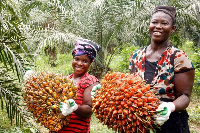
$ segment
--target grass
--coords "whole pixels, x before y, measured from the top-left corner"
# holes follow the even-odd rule
[[[91,120],[91,124],[90,129],[91,133],[114,133],[116,132],[111,129],[108,129],[106,125],[104,125],[101,123],[99,121],[95,116],[93,113]]]
[[[49,63],[50,61],[48,56],[42,55],[41,55],[37,57],[34,65],[38,67],[37,68],[33,68],[33,69],[40,70],[47,70],[52,72],[61,73],[65,75],[71,74],[73,72],[72,63],[71,65],[72,61],[72,57],[71,53],[69,54],[58,54],[57,56],[57,60],[55,61],[51,61],[54,62],[56,64],[55,67],[51,67],[51,65]]]
[[[0,133],[30,133],[30,129],[26,124],[25,122],[24,125],[22,127],[18,127],[14,124],[11,125],[10,121],[8,117],[5,108],[4,110],[0,109]]]

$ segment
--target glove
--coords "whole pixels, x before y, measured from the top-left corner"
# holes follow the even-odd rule
[[[25,80],[26,80],[35,72],[29,68],[28,68],[24,76]]]
[[[70,114],[78,109],[78,106],[73,99],[68,99],[66,103],[61,102],[60,105],[60,109],[63,115],[66,116]]]
[[[156,123],[160,125],[161,126],[162,125],[168,120],[171,113],[172,112],[175,110],[175,104],[172,102],[163,102],[163,103],[159,105],[160,106],[156,109],[157,115],[155,116],[156,120]]]
[[[97,85],[95,85],[92,89],[91,93],[91,97],[94,98],[95,95],[97,90],[101,88],[101,85],[99,84]]]

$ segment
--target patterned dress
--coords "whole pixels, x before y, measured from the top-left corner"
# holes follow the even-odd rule
[[[157,64],[153,78],[152,83],[151,81],[151,86],[153,86],[157,94],[159,94],[160,98],[173,100],[175,99],[174,92],[175,88],[174,87],[174,75],[178,73],[182,73],[187,71],[194,70],[194,67],[192,63],[185,53],[185,52],[171,45],[169,45],[163,53],[160,58],[157,62]],[[144,75],[145,71],[145,63],[146,57],[145,59],[146,48],[148,47],[144,47],[144,48],[134,51],[130,58],[129,68],[131,72],[136,73],[134,74],[139,75],[144,79],[145,79]]]
[[[67,127],[65,127],[57,133],[89,133],[90,129],[90,119],[92,118],[87,118],[87,119],[79,117],[79,116],[74,113],[73,112],[70,116],[70,121]],[[97,78],[93,76],[88,74],[87,72],[80,80],[78,84],[79,87],[77,91],[77,99],[76,97],[75,101],[77,104],[78,105],[82,105],[83,101],[83,94],[86,88],[90,86],[96,82],[99,82]],[[72,74],[68,77],[72,78],[73,76],[73,74]]]

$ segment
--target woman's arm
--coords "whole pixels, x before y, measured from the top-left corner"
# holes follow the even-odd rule
[[[93,86],[97,85],[98,84],[100,83],[98,82],[97,82],[92,85],[86,88],[83,95],[83,101],[82,105],[80,105],[76,111],[73,112],[75,113],[79,116],[83,118],[87,118],[91,117],[92,113],[92,102],[91,93]]]
[[[190,102],[190,98],[192,91],[194,80],[194,70],[192,70],[182,73],[175,74],[175,94],[176,100],[172,102],[175,104],[176,108],[175,112],[176,111],[180,111],[186,109]]]

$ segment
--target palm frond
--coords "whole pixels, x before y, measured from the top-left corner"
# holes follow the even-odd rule
[[[1,57],[3,58],[1,58],[5,65],[7,62],[8,64],[12,69],[14,73],[15,71],[17,75],[19,80],[23,80],[23,76],[25,72],[24,67],[23,69],[22,63],[15,55],[14,53],[7,45],[3,44],[4,49],[0,51],[2,56]],[[7,65],[6,66],[7,68]]]
[[[18,99],[18,95],[15,94],[6,89],[5,89],[0,86],[0,94],[2,106],[3,108],[4,103],[3,105],[3,101],[4,101],[6,105],[6,109],[7,111],[8,117],[11,121],[11,125],[13,122],[13,120],[16,115],[20,115],[17,113],[16,107],[17,109]],[[18,125],[19,123],[17,122],[16,124]]]
[[[14,122],[15,122],[16,126],[20,126],[19,127],[23,126],[24,122],[26,122],[27,123],[29,127],[34,127],[32,122],[33,120],[33,119],[30,114],[25,107],[24,102],[20,103],[21,99],[22,99],[21,95],[19,95],[10,91],[9,90],[4,88],[0,86],[0,96],[1,108],[3,109],[5,104],[6,108],[6,109],[8,116],[9,120],[10,118],[11,124]],[[35,131],[38,132],[40,131],[36,128]]]

